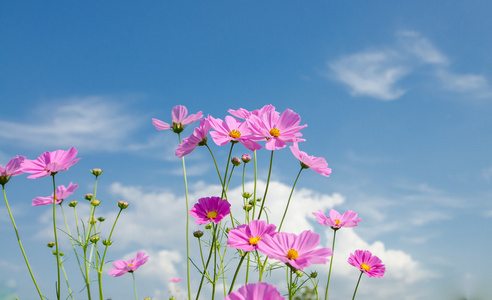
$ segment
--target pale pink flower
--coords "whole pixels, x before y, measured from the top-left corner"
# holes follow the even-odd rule
[[[354,254],[350,254],[348,261],[349,264],[357,268],[366,274],[370,277],[374,277],[379,278],[383,277],[385,270],[385,266],[380,259],[369,251],[365,250],[356,250]]]
[[[169,282],[176,283],[180,282],[182,278],[180,277],[178,278],[171,278],[169,281]]]
[[[303,168],[309,168],[318,173],[324,176],[329,177],[332,171],[328,166],[328,164],[324,158],[320,157],[309,156],[304,152],[299,150],[297,141],[293,145],[289,147],[296,158],[299,159]]]
[[[258,245],[266,235],[272,236],[276,234],[276,226],[273,224],[269,224],[263,220],[251,220],[249,224],[244,224],[237,227],[229,231],[227,246],[242,250],[246,252],[252,251],[258,249]]]
[[[189,214],[198,219],[194,222],[199,225],[206,224],[210,222],[214,222],[215,224],[219,224],[222,219],[230,213],[230,209],[231,205],[227,200],[223,200],[219,197],[207,197],[201,198],[198,201],[190,211]]]
[[[259,282],[253,284],[249,283],[239,288],[237,292],[233,292],[228,295],[224,300],[284,300],[285,298],[281,296],[279,292],[276,287],[265,282]]]
[[[23,167],[23,163],[26,157],[17,155],[16,157],[11,159],[4,168],[1,164],[0,167],[0,184],[4,185],[9,181],[12,176],[16,176],[24,173]]]
[[[58,186],[56,190],[56,204],[60,204],[65,199],[69,196],[77,189],[79,185],[77,184],[72,184],[72,182],[71,181],[67,188],[63,185]],[[53,194],[50,195],[52,196],[46,197],[36,197],[36,198],[32,200],[32,206],[35,206],[48,205],[53,203]]]
[[[194,129],[193,133],[189,138],[184,138],[182,142],[175,151],[175,155],[181,158],[182,157],[192,152],[197,146],[201,145],[205,145],[207,141],[207,136],[209,131],[211,127],[210,123],[206,117],[200,121],[200,125]]]
[[[239,142],[251,151],[258,150],[262,148],[258,143],[254,142],[257,138],[252,135],[249,130],[248,126],[245,122],[241,122],[233,117],[229,116],[226,116],[224,121],[220,119],[216,119],[212,117],[209,117],[210,124],[215,131],[211,132],[210,134],[214,141],[217,145],[221,146],[225,145],[230,142]]]
[[[357,213],[350,210],[346,211],[342,216],[337,210],[331,209],[329,212],[329,217],[325,216],[323,212],[320,210],[316,213],[315,211],[313,214],[319,223],[319,224],[329,226],[336,230],[342,227],[354,227],[358,225],[358,222],[362,221],[362,219],[357,217]]]
[[[147,262],[149,257],[142,251],[141,251],[137,253],[136,257],[131,259],[127,261],[123,260],[117,260],[113,262],[113,267],[114,265],[115,269],[111,269],[108,273],[113,276],[116,277],[121,276],[128,272],[132,273],[133,272],[135,271],[141,266]]]
[[[237,110],[229,109],[228,112],[234,116],[238,118],[245,119],[249,118],[252,115],[254,115],[261,118],[263,114],[270,111],[274,111],[275,107],[272,105],[266,105],[260,109],[257,109],[253,111],[247,111],[246,109],[240,108]]]
[[[187,116],[188,112],[186,107],[181,105],[176,105],[178,106],[173,107],[171,115],[172,115],[172,125],[169,124],[157,119],[153,118],[152,121],[153,124],[157,130],[165,130],[172,129],[175,133],[179,133],[183,131],[184,127],[185,126],[199,120],[203,117],[201,110],[195,114],[191,114]]]
[[[23,171],[26,173],[32,173],[34,174],[27,177],[34,179],[56,174],[57,172],[67,170],[73,165],[81,159],[79,158],[76,159],[77,153],[77,149],[73,147],[66,151],[62,150],[58,150],[51,152],[48,151],[39,156],[37,160],[24,160],[23,165]]]

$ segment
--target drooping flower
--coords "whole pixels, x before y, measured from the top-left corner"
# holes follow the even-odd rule
[[[317,212],[312,213],[316,218],[319,224],[329,226],[336,230],[342,227],[354,227],[358,225],[358,222],[362,221],[362,219],[357,217],[357,213],[350,210],[344,212],[342,216],[337,210],[331,209],[329,212],[329,217],[325,216],[323,212],[320,210]]]
[[[308,125],[299,125],[301,119],[299,115],[290,109],[286,109],[281,115],[276,111],[268,111],[263,114],[261,118],[254,115],[251,115],[246,121],[251,132],[255,135],[263,138],[267,140],[265,146],[266,150],[277,150],[286,147],[286,143],[288,142],[292,143],[298,141],[305,141],[299,138],[303,135],[299,131]]]
[[[78,151],[77,153],[77,148],[73,147],[66,151],[62,150],[58,150],[51,152],[48,151],[39,156],[36,160],[30,160],[26,159],[23,163],[23,171],[26,173],[32,173],[34,174],[27,177],[32,179],[44,177],[55,174],[60,171],[68,170],[69,168],[80,160],[80,158],[76,158]]]
[[[258,150],[262,148],[259,144],[254,141],[258,139],[253,136],[248,128],[248,126],[245,122],[241,122],[233,117],[229,116],[226,116],[224,121],[220,119],[216,119],[212,117],[208,117],[212,127],[215,131],[211,132],[210,134],[214,141],[217,145],[221,146],[225,145],[230,142],[239,142],[251,151]]]
[[[218,225],[222,219],[230,213],[230,209],[231,205],[227,200],[223,200],[219,197],[206,197],[204,198],[200,198],[198,201],[190,211],[190,215],[191,215],[197,219],[195,223],[200,225],[210,223],[208,222],[213,222]]]
[[[180,277],[178,278],[171,278],[169,281],[169,282],[176,283],[180,282],[182,278]]]
[[[109,270],[109,275],[111,275],[115,277],[121,276],[128,272],[132,273],[132,272],[136,271],[139,267],[146,263],[149,257],[142,251],[141,251],[139,252],[138,252],[135,258],[131,258],[131,259],[127,261],[123,260],[117,260],[113,262],[114,269]]]
[[[241,119],[246,119],[250,117],[252,115],[254,115],[261,118],[264,113],[271,111],[275,111],[275,107],[272,105],[266,105],[261,108],[262,109],[257,109],[253,111],[249,111],[240,107],[238,110],[229,109],[228,112],[234,116]]]
[[[4,168],[1,164],[0,167],[0,185],[4,185],[9,181],[12,176],[16,176],[24,173],[23,166],[23,162],[25,161],[25,157],[17,155],[17,156],[13,158],[9,161],[5,167]]]
[[[293,145],[289,147],[295,157],[300,160],[301,166],[304,168],[309,168],[318,173],[324,176],[329,177],[332,171],[331,168],[328,168],[328,164],[324,158],[320,157],[309,156],[304,152],[299,150],[297,141]]]
[[[56,195],[55,199],[56,199],[55,203],[58,204],[62,203],[62,201],[72,194],[78,187],[80,185],[76,184],[73,184],[71,181],[67,188],[63,185],[58,186],[56,190]],[[48,205],[53,203],[53,194],[50,195],[52,196],[46,197],[36,197],[36,198],[32,200],[32,206],[35,206]]]
[[[273,224],[269,224],[263,220],[252,220],[248,225],[244,224],[237,227],[229,231],[227,245],[234,248],[242,250],[246,252],[258,250],[258,246],[262,241],[265,235],[274,236],[276,233],[276,226]]]
[[[201,145],[205,145],[207,141],[207,136],[209,131],[211,127],[210,123],[207,118],[203,118],[200,122],[199,126],[195,128],[193,133],[189,138],[184,138],[182,142],[175,151],[175,155],[180,158],[192,152],[196,147]]]
[[[320,242],[320,236],[316,233],[306,230],[299,235],[288,233],[280,232],[272,237],[265,235],[262,241],[258,246],[258,250],[265,254],[270,258],[279,260],[298,270],[301,270],[313,264],[324,264],[329,261],[328,256],[332,256],[332,250],[329,248],[316,248]]]
[[[281,296],[279,292],[276,287],[265,282],[259,282],[254,284],[250,283],[246,284],[239,288],[237,292],[233,292],[228,295],[224,300],[284,300],[285,298]]]
[[[356,250],[354,254],[350,254],[348,261],[349,264],[357,268],[366,274],[370,277],[374,277],[379,278],[383,277],[385,270],[385,266],[379,258],[371,253],[370,251],[366,250]]]
[[[201,110],[195,114],[191,114],[187,116],[188,112],[186,107],[182,105],[178,105],[173,107],[171,115],[172,115],[172,125],[169,124],[157,119],[153,118],[152,121],[153,124],[157,130],[165,130],[172,129],[175,133],[179,133],[183,131],[185,126],[199,120],[203,117]]]

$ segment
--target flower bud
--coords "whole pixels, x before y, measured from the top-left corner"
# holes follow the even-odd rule
[[[108,246],[112,244],[112,241],[108,240],[103,240],[102,243],[103,245]]]
[[[313,271],[312,273],[311,271],[310,277],[312,278],[316,278],[318,275],[319,274],[315,271]]]
[[[104,222],[105,220],[105,218],[103,217],[99,217],[97,220],[100,222]]]
[[[252,199],[251,201],[250,199],[248,203],[251,205],[255,205],[255,200]]]
[[[243,154],[241,158],[244,163],[249,163],[251,160],[251,156],[248,154]]]
[[[90,204],[95,207],[99,206],[101,202],[99,200],[95,199],[93,199]]]
[[[302,277],[303,275],[302,271],[298,270],[295,271],[295,272],[298,277]]]
[[[229,231],[233,229],[231,228],[226,228],[225,232],[226,230],[226,234],[227,233],[231,232]]]
[[[248,192],[244,192],[242,195],[243,198],[247,199],[253,196],[252,195],[252,194]]]
[[[59,256],[63,256],[66,254],[62,252],[61,253],[60,251]],[[53,255],[57,255],[57,251],[53,251]]]
[[[246,211],[250,211],[253,207],[251,204],[247,204],[243,206],[243,209]]]
[[[97,220],[95,218],[91,218],[89,221],[90,224],[93,225],[97,223]]]
[[[55,242],[49,242],[48,244],[47,242],[47,247],[52,248],[55,246]]]
[[[235,166],[239,166],[241,164],[241,160],[237,157],[233,157],[231,160],[232,164]]]
[[[69,202],[68,206],[71,207],[76,207],[78,203],[78,201],[72,201],[70,202]]]
[[[91,193],[89,193],[85,195],[85,199],[89,201],[91,201],[93,198],[93,194]]]
[[[129,203],[125,201],[119,201],[118,203],[118,207],[121,209],[126,209],[129,205]]]
[[[211,229],[213,225],[212,223],[208,223],[207,225],[206,223],[205,229]]]
[[[93,175],[97,177],[102,174],[102,170],[99,168],[94,168],[96,169],[92,169],[91,172]]]
[[[202,231],[198,230],[193,232],[193,236],[197,238],[201,238],[204,234]]]
[[[94,236],[90,238],[90,241],[93,243],[97,243],[100,239],[100,237],[98,236]]]

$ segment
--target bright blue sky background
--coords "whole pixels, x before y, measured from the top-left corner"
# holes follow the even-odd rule
[[[110,260],[128,257],[144,249],[152,258],[138,273],[139,295],[167,299],[169,277],[185,276],[182,232],[184,213],[181,161],[172,155],[178,138],[170,132],[157,132],[150,122],[153,117],[169,122],[172,107],[178,104],[186,105],[191,113],[199,111],[224,119],[229,108],[255,109],[271,103],[280,111],[290,108],[301,115],[306,141],[299,148],[311,155],[324,156],[334,171],[329,179],[307,170],[300,177],[287,230],[313,229],[322,235],[324,244],[331,247],[331,231],[316,224],[310,213],[319,209],[355,210],[364,221],[355,229],[339,231],[335,257],[333,299],[346,299],[352,294],[358,275],[345,261],[354,249],[369,249],[385,261],[389,271],[383,279],[364,278],[358,292],[361,299],[477,299],[486,292],[490,295],[490,261],[492,211],[491,102],[492,3],[485,1],[329,1],[293,2],[158,1],[50,2],[4,1],[0,10],[0,164],[4,165],[17,154],[34,159],[44,151],[77,147],[82,160],[68,171],[57,175],[57,184],[79,183],[80,187],[70,200],[79,200],[94,187],[88,170],[97,167],[105,169],[99,183],[100,212],[112,220],[118,199],[132,202],[116,229],[117,239],[110,252]],[[33,197],[50,195],[50,179],[29,180],[23,175],[13,178],[5,188],[26,249],[44,290],[49,294],[55,277],[54,259],[44,245],[51,239],[49,207],[30,207]],[[36,299],[36,294],[22,260],[4,204],[0,206],[2,246],[1,257],[0,290],[6,300],[17,294],[22,299]],[[217,190],[214,170],[207,152],[199,148],[187,158],[191,203]],[[287,148],[275,154],[270,209],[282,208],[297,173],[298,164]],[[132,299],[131,276],[116,278],[105,277],[107,298]],[[260,152],[261,175],[264,181],[269,153]],[[223,166],[229,148],[212,147]],[[239,191],[240,177],[236,176],[230,188]],[[235,156],[249,151],[236,146]],[[313,267],[325,276],[327,267]],[[182,135],[192,134],[191,126]],[[184,281],[178,287],[185,290]]]

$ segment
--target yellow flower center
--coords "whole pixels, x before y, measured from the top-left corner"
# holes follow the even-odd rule
[[[207,215],[206,214],[207,218],[211,219],[215,219],[216,218],[218,214],[217,211],[210,211]]]
[[[361,269],[366,270],[364,271],[369,271],[370,270],[370,266],[364,263],[361,264]]]
[[[249,240],[249,244],[255,246],[253,245],[257,245],[258,242],[261,241],[261,238],[258,236],[254,237],[250,237]]]
[[[280,133],[279,129],[275,128],[273,128],[270,130],[270,134],[274,137],[279,137]]]
[[[293,260],[297,259],[299,255],[298,256],[298,251],[292,248],[288,251],[288,252],[286,256],[289,259],[295,259]]]
[[[231,131],[230,130],[229,136],[233,138],[239,138],[241,137],[241,133],[237,130],[235,129]]]
[[[127,265],[130,267],[132,267],[135,266],[131,263]]]
[[[336,225],[339,225],[341,223],[340,220],[336,219],[334,221]]]

